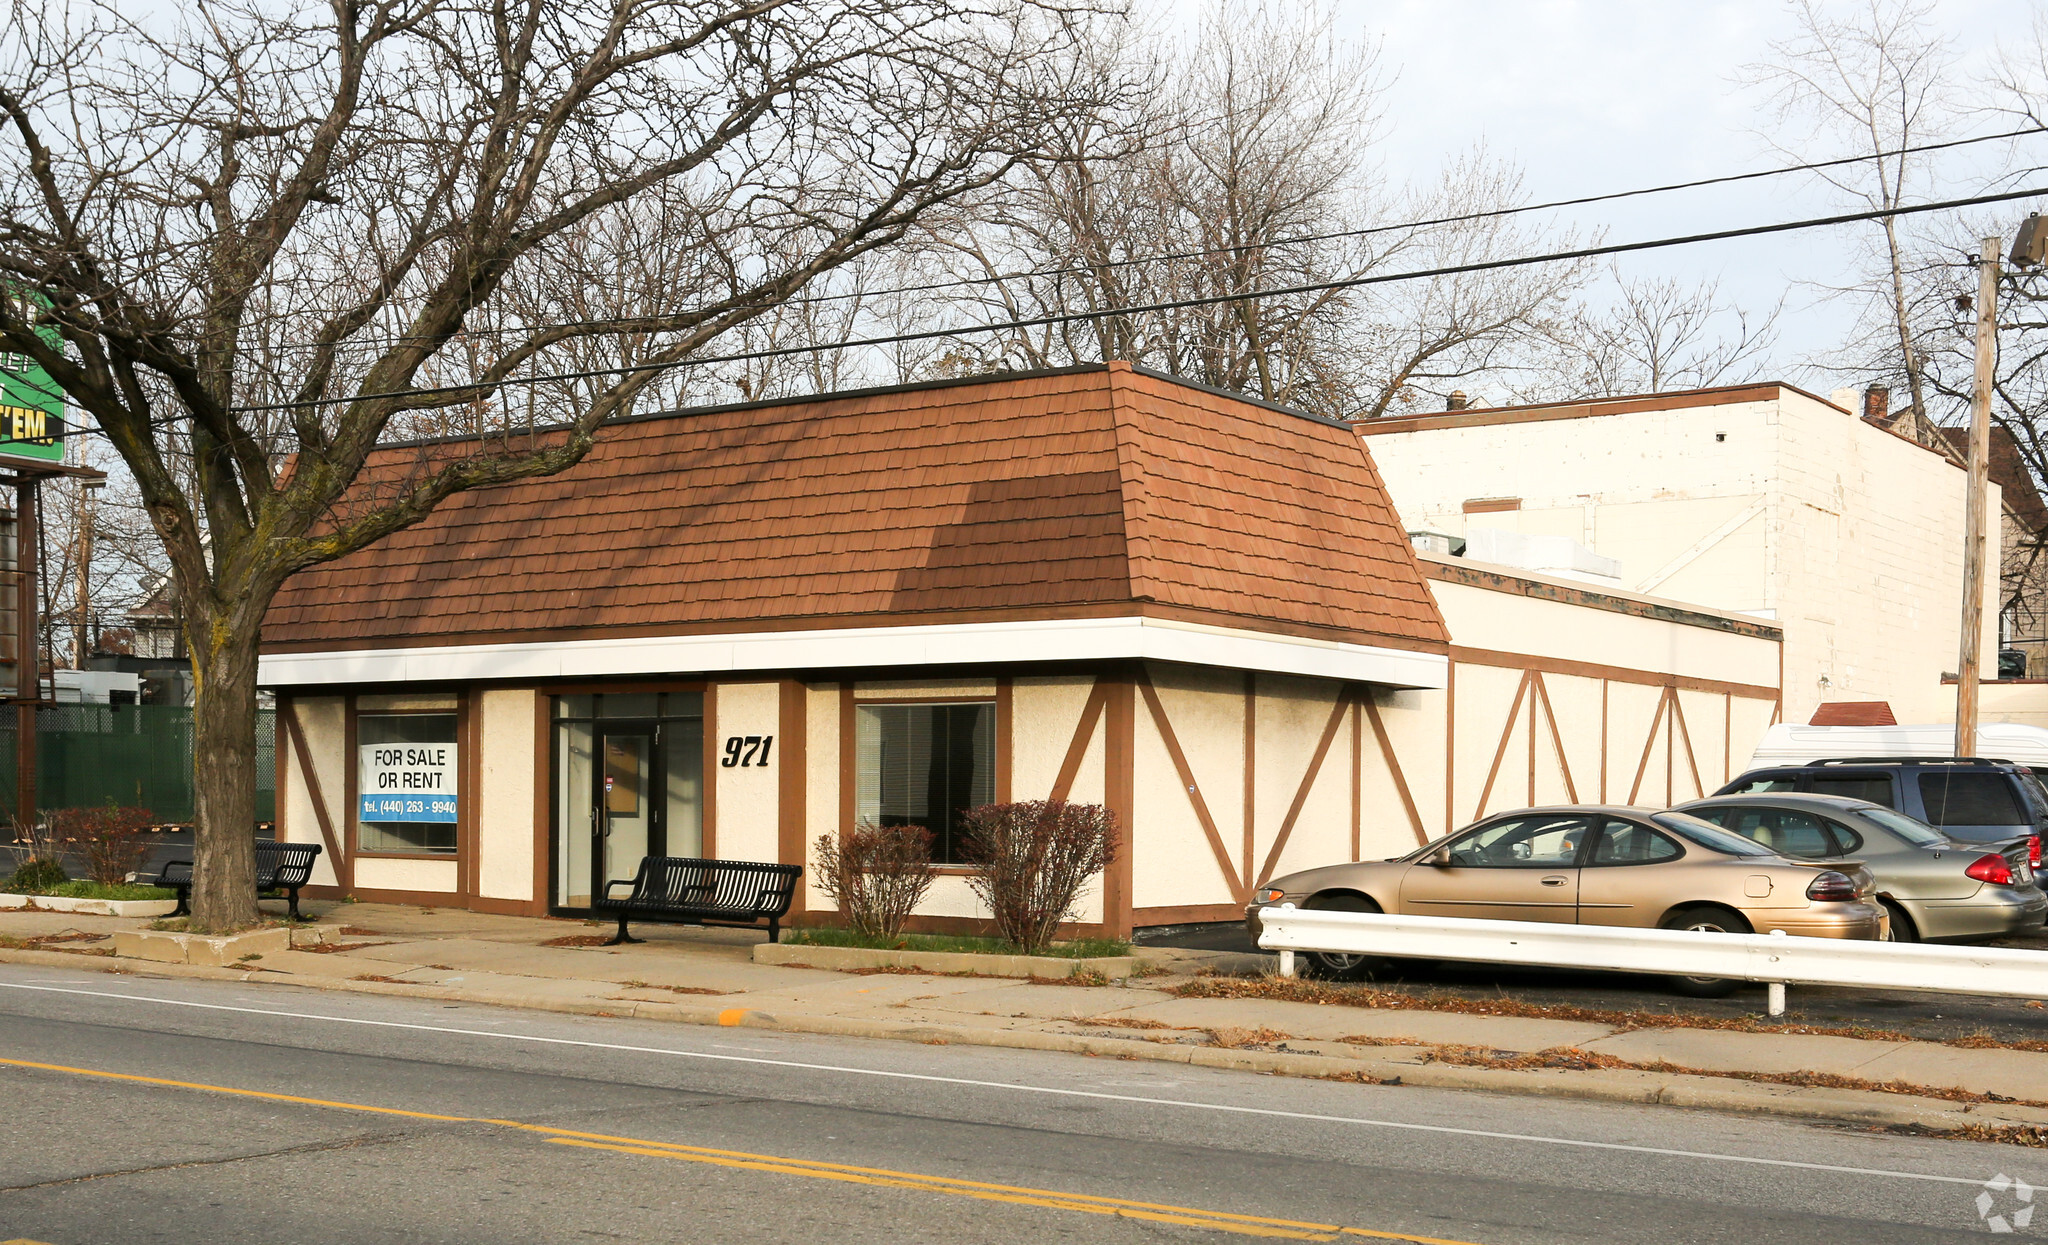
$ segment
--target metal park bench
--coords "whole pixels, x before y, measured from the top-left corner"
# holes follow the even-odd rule
[[[255,844],[256,890],[259,896],[266,891],[281,890],[287,893],[290,918],[302,921],[298,906],[299,889],[309,882],[315,858],[323,851],[321,845],[315,844],[259,841]],[[188,914],[193,864],[190,860],[167,861],[153,885],[176,890],[178,905],[173,915]]]
[[[652,856],[643,858],[633,879],[608,881],[593,907],[618,914],[618,933],[606,945],[641,942],[628,934],[628,917],[687,924],[752,926],[766,920],[772,941],[779,941],[780,919],[788,913],[802,866],[765,863]],[[621,897],[613,892],[630,885],[630,893]]]

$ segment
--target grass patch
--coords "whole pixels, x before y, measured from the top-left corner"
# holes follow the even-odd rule
[[[176,898],[176,893],[170,889],[138,884],[107,885],[89,880],[72,880],[42,889],[20,892],[35,896],[121,901],[144,900],[167,900]]]
[[[869,937],[847,929],[815,928],[790,932],[785,939],[788,944],[890,950],[1009,955],[1025,954],[1022,949],[999,938],[965,935],[902,934],[892,938]],[[1081,939],[1054,944],[1039,954],[1074,959],[1128,956],[1131,952],[1131,943],[1109,939]]]

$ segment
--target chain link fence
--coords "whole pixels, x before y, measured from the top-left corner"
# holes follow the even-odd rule
[[[149,808],[159,824],[189,823],[193,817],[193,709],[177,706],[75,704],[38,708],[36,802],[43,809],[104,806],[108,803]],[[275,820],[276,711],[257,711],[256,816],[262,823]],[[0,712],[0,806],[11,805],[15,787],[17,714]]]

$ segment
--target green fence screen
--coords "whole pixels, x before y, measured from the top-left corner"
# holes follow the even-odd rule
[[[193,762],[192,709],[174,706],[112,706],[80,704],[43,707],[37,710],[37,804],[44,809],[102,806],[108,803],[149,808],[159,823],[185,823],[193,820]],[[256,800],[258,821],[275,820],[275,711],[257,711]],[[0,807],[11,807],[15,790],[16,714],[0,712]]]

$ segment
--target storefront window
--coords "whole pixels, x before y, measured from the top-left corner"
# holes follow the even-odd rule
[[[650,855],[695,857],[703,855],[703,729],[701,693],[670,692],[563,696],[554,698],[556,831],[554,904],[562,908],[587,908],[608,881],[632,879],[642,857]]]
[[[856,724],[856,815],[862,820],[885,826],[920,825],[932,832],[932,858],[939,863],[962,862],[960,812],[995,800],[995,704],[985,702],[952,704],[859,705]]]
[[[453,854],[457,849],[458,779],[457,716],[453,713],[363,714],[357,718],[358,848],[370,852]]]

